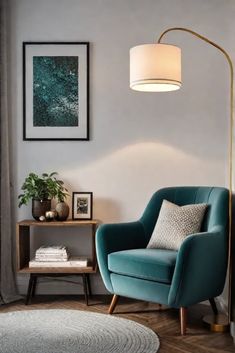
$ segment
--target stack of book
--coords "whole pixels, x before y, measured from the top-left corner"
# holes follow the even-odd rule
[[[64,246],[62,245],[58,245],[60,246],[42,246],[38,249],[36,250],[35,259],[36,261],[43,262],[63,262],[68,261],[69,256],[68,251],[68,249]]]
[[[73,257],[69,256],[69,254],[68,249],[64,246],[60,245],[62,246],[43,246],[36,250],[35,258],[33,259],[29,262],[29,266],[30,268],[37,267],[86,267],[88,264],[88,258],[86,257]]]

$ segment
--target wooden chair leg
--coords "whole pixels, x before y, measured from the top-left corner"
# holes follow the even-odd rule
[[[210,298],[209,301],[213,311],[214,315],[218,315],[218,311],[215,300],[214,298]]]
[[[181,335],[185,335],[186,333],[187,317],[187,308],[183,307],[181,307],[180,310],[180,323]]]
[[[118,295],[114,294],[109,308],[108,313],[111,314],[112,314],[115,308],[118,301],[119,297]]]

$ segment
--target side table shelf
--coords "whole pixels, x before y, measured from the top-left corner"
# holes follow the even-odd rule
[[[62,222],[57,221],[43,222],[32,220],[24,220],[16,223],[16,253],[17,257],[16,262],[16,267],[17,273],[21,273],[30,274],[28,290],[26,300],[26,304],[28,304],[30,300],[34,295],[36,290],[37,278],[43,276],[54,276],[54,277],[70,275],[81,275],[83,280],[83,284],[85,299],[88,306],[88,294],[91,295],[89,274],[96,273],[97,269],[97,264],[95,246],[95,238],[96,230],[99,224],[99,220],[89,220],[79,221],[69,220]],[[47,268],[43,267],[31,268],[29,267],[30,255],[30,230],[34,227],[66,227],[66,230],[72,227],[91,227],[92,246],[90,263],[85,267],[54,267]]]

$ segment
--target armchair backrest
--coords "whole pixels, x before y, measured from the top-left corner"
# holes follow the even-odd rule
[[[154,193],[145,210],[140,220],[145,229],[146,241],[150,238],[156,223],[161,206],[164,199],[181,206],[189,204],[204,203],[208,205],[202,226],[202,231],[209,231],[216,226],[222,227],[222,233],[226,236],[227,232],[229,208],[229,193],[226,188],[218,187],[205,187],[197,186],[191,187],[185,186],[187,187],[170,187],[161,189]]]

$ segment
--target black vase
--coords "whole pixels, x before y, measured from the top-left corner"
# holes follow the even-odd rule
[[[33,216],[35,220],[39,220],[40,217],[45,215],[46,212],[51,210],[51,200],[45,199],[47,200],[32,199],[32,216]]]

